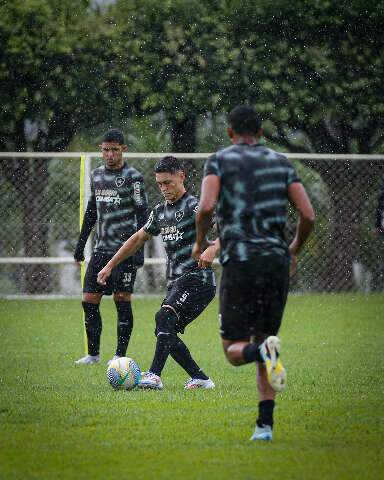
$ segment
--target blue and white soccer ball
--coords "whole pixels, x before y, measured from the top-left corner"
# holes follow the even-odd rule
[[[121,357],[112,361],[109,365],[107,371],[107,377],[109,382],[114,389],[118,389],[131,390],[137,386],[141,378],[141,372],[139,367],[133,359],[125,357]]]

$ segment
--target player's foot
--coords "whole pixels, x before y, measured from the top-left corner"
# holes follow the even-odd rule
[[[280,353],[280,341],[278,337],[274,336],[269,336],[260,346],[260,352],[262,356],[266,366],[267,371],[268,381],[271,386],[276,392],[280,392],[285,388],[286,384],[286,371],[279,357]]]
[[[272,435],[272,430],[271,426],[267,425],[263,425],[263,427],[256,426],[255,430],[253,434],[250,439],[252,441],[272,441],[273,433]]]
[[[209,378],[205,380],[196,378],[192,378],[186,382],[184,386],[185,389],[199,389],[197,388],[211,389],[215,388],[215,386],[214,382],[210,379]]]
[[[107,366],[108,366],[115,360],[119,359],[121,357],[117,355],[114,355],[112,359],[111,359],[107,362]]]
[[[93,356],[91,355],[87,355],[77,360],[73,363],[78,364],[92,364],[99,363],[100,360],[100,356],[98,355]]]
[[[146,372],[144,373],[143,373],[140,381],[138,385],[138,388],[145,389],[150,389],[161,390],[163,389],[163,385],[160,377],[157,375],[151,372]]]

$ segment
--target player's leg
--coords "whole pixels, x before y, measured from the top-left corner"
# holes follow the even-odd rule
[[[120,357],[126,356],[127,350],[133,327],[133,315],[131,301],[132,294],[136,277],[136,269],[132,264],[130,259],[127,261],[123,262],[118,266],[113,274],[112,281],[114,294],[113,297],[117,312],[117,344],[115,354],[113,359]]]
[[[104,257],[101,253],[94,252],[88,265],[85,276],[84,281],[82,303],[84,314],[88,353],[86,356],[79,359],[74,363],[81,364],[89,364],[98,363],[100,359],[100,341],[102,330],[102,321],[99,308],[101,299],[105,291],[97,283],[97,275],[104,264]]]
[[[99,308],[101,299],[104,292],[97,283],[97,273],[102,268],[103,261],[103,257],[101,254],[93,253],[85,274],[82,301],[82,306],[84,313],[86,336],[87,334],[87,340],[88,354],[75,362],[78,364],[90,364],[99,362],[100,345],[100,341],[102,330],[102,321]]]
[[[213,273],[207,282],[198,275],[190,275],[180,279],[174,289],[172,294],[168,296],[167,302],[173,306],[178,316],[176,327],[177,333],[184,333],[186,326],[196,319],[205,309],[215,296],[216,288]],[[170,352],[173,359],[189,374],[190,378],[185,385],[184,389],[209,388],[214,388],[214,384],[193,358],[187,346],[178,335],[176,343],[175,341]]]
[[[176,330],[177,314],[171,306],[163,304],[159,311],[155,314],[156,326],[155,334],[157,339],[154,356],[149,371],[143,374],[143,375],[139,385],[140,388],[159,389],[159,390],[163,388],[161,377],[162,372],[173,345],[177,340]]]

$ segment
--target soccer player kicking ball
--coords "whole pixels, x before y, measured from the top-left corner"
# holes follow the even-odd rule
[[[149,371],[143,374],[139,387],[162,390],[163,386],[161,375],[169,354],[191,377],[185,384],[185,389],[214,388],[214,383],[200,368],[193,359],[187,347],[177,334],[183,333],[186,326],[199,316],[214,297],[216,289],[214,274],[210,265],[203,269],[198,267],[198,263],[191,257],[194,240],[196,235],[195,218],[198,202],[195,197],[187,193],[184,185],[185,173],[179,160],[170,156],[161,159],[155,168],[156,181],[165,200],[153,209],[145,226],[129,238],[114,256],[99,273],[98,282],[103,286],[116,266],[125,259],[133,255],[153,236],[161,234],[167,255],[167,273],[168,287],[166,296],[159,311],[155,314],[156,326],[155,332],[157,339],[155,353]]]
[[[197,234],[193,252],[194,258],[204,262],[206,258],[204,239],[210,225],[213,212],[217,202],[216,217],[220,242],[220,254],[223,270],[220,288],[220,317],[222,342],[227,361],[236,366],[256,362],[259,405],[255,431],[250,440],[272,440],[273,418],[275,395],[285,387],[286,373],[280,359],[280,342],[277,336],[286,302],[289,283],[289,269],[294,270],[297,262],[297,255],[313,228],[314,214],[310,201],[293,167],[285,156],[267,148],[258,142],[262,134],[261,123],[254,109],[244,106],[237,106],[229,115],[228,134],[234,144],[214,154],[206,162],[200,202],[196,218],[197,224]],[[287,218],[287,208],[289,201],[299,213],[296,236],[288,248],[283,234]]]
[[[84,247],[93,228],[97,222],[97,234],[95,247],[85,275],[82,304],[85,315],[85,323],[88,345],[88,355],[77,360],[75,364],[89,364],[98,363],[100,359],[99,354],[102,326],[99,305],[103,295],[113,295],[117,311],[117,345],[114,358],[125,357],[133,325],[133,318],[131,304],[131,297],[138,267],[142,266],[144,261],[143,252],[138,252],[135,258],[121,264],[109,281],[102,288],[97,282],[97,274],[113,256],[127,238],[143,226],[147,218],[147,200],[142,176],[138,171],[124,162],[123,153],[126,149],[123,135],[120,130],[112,129],[105,133],[102,139],[101,148],[104,164],[93,171],[91,177],[91,194],[84,217],[80,235],[74,256],[76,263],[84,261]]]

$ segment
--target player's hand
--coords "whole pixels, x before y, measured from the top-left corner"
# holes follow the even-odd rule
[[[192,257],[197,261],[199,261],[201,255],[204,250],[204,246],[200,245],[199,243],[195,242],[192,249]]]
[[[79,269],[80,267],[81,269],[81,261],[75,259],[75,263]]]
[[[291,257],[291,261],[289,269],[289,276],[292,277],[294,276],[297,270],[298,260],[298,250],[297,245],[295,241],[294,241],[290,244],[289,249],[289,250]]]
[[[97,279],[97,283],[98,283],[101,285],[106,285],[106,282],[109,277],[110,277],[112,270],[112,268],[107,265],[98,273]]]
[[[297,270],[298,259],[297,255],[295,255],[291,254],[291,260],[289,270],[289,276],[292,277],[294,276]]]
[[[201,268],[207,268],[211,266],[216,255],[216,251],[217,251],[215,244],[212,244],[202,252],[198,261],[198,266]]]

